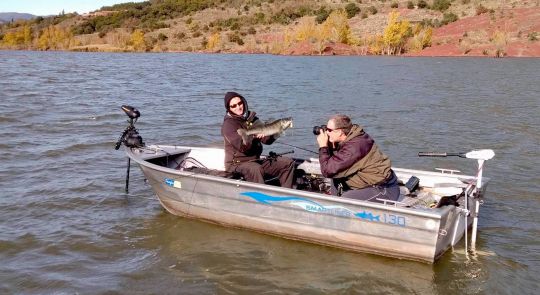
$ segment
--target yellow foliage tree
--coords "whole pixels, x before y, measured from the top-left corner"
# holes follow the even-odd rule
[[[306,40],[310,41],[317,38],[317,29],[318,29],[314,19],[312,18],[305,18],[300,21],[300,22],[295,31],[295,39],[298,41],[306,41]]]
[[[15,32],[8,32],[4,35],[3,39],[3,43],[4,45],[9,47],[13,47],[17,45],[17,37]]]
[[[504,32],[497,30],[493,33],[493,34],[491,39],[496,48],[496,54],[495,52],[496,57],[502,57],[507,54],[506,53],[506,47],[508,43],[508,35]]]
[[[29,25],[25,25],[22,30],[23,40],[24,45],[28,47],[32,44],[33,39],[32,30],[30,26]]]
[[[51,25],[41,31],[37,46],[41,50],[62,50],[69,49],[74,43],[73,34],[67,29]]]
[[[383,37],[383,41],[385,46],[383,54],[384,53],[388,55],[400,54],[407,39],[409,37],[411,28],[409,23],[407,20],[403,21],[398,21],[399,16],[399,12],[395,11],[389,12],[388,24],[384,31]]]
[[[140,30],[135,30],[131,35],[130,42],[134,49],[134,50],[139,51],[147,50],[146,49],[146,43],[144,37],[144,33]]]
[[[14,48],[23,48],[21,47],[29,48],[31,47],[33,39],[32,31],[31,27],[26,23],[23,27],[15,31],[6,33],[3,39],[3,44],[9,47]]]
[[[342,10],[336,10],[331,13],[322,25],[324,29],[323,29],[328,36],[331,41],[347,44],[351,44],[352,36],[346,12]]]
[[[410,43],[410,50],[415,51],[419,51],[427,47],[431,46],[432,32],[433,31],[431,27],[425,28],[419,25],[417,25],[413,31],[415,35],[411,38]]]
[[[208,38],[208,42],[206,46],[206,49],[211,50],[213,50],[220,47],[221,45],[221,38],[219,33],[214,33]]]
[[[379,35],[375,36],[366,38],[367,39],[366,41],[369,45],[369,50],[372,54],[379,55],[383,54],[384,50],[384,41],[383,36]]]

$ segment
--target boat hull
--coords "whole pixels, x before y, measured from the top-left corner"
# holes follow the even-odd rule
[[[358,252],[363,252],[432,263],[459,240],[463,236],[464,222],[461,209],[454,206],[447,206],[433,210],[421,210],[348,199],[322,194],[253,183],[244,181],[177,170],[152,164],[136,153],[128,150],[128,155],[139,164],[145,176],[162,205],[167,211],[175,215],[196,219],[225,226],[245,229],[290,239],[325,245]]]

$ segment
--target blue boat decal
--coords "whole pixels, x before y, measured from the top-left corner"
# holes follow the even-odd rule
[[[171,187],[177,188],[181,189],[182,187],[181,181],[168,178],[165,178],[165,184]]]
[[[379,215],[374,216],[371,212],[368,212],[365,211],[357,213],[354,215],[360,218],[372,221],[376,221],[380,222],[380,218]]]
[[[359,212],[355,212],[342,206],[325,206],[311,200],[305,198],[288,196],[273,196],[257,192],[243,192],[241,195],[247,196],[255,200],[260,203],[271,205],[275,202],[287,202],[292,205],[299,207],[307,211],[312,212],[323,213],[341,216],[356,217],[365,220],[377,222],[381,222],[380,215],[373,215],[373,213],[365,211]]]

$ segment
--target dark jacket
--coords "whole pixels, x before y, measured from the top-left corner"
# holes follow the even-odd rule
[[[260,139],[253,137],[251,141],[244,145],[241,137],[237,132],[238,128],[248,129],[254,124],[256,125],[261,123],[255,115],[255,112],[249,112],[246,100],[241,96],[235,93],[235,96],[239,96],[244,104],[245,112],[244,116],[238,116],[228,112],[225,114],[222,126],[221,133],[224,138],[225,162],[225,168],[230,171],[231,166],[251,160],[258,159],[263,151],[262,143],[267,144],[272,144],[276,139],[272,136],[264,137]],[[225,102],[226,107],[228,106],[228,102],[231,99],[226,95]]]
[[[333,178],[340,182],[344,182],[350,189],[359,189],[374,185],[384,184],[392,175],[391,168],[391,162],[388,156],[382,153],[371,137],[359,126],[355,124],[343,142],[341,142],[335,150],[325,147],[319,149],[319,158],[322,174],[326,177]]]

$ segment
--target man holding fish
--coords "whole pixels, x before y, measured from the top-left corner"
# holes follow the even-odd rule
[[[268,124],[263,124],[257,117],[255,112],[249,111],[248,105],[246,99],[241,95],[235,92],[226,92],[224,99],[226,111],[221,131],[224,138],[225,152],[225,167],[227,171],[241,173],[247,181],[259,183],[265,183],[264,179],[264,175],[268,175],[272,177],[277,177],[282,187],[292,188],[294,177],[294,162],[292,159],[280,156],[263,160],[259,158],[263,150],[262,144],[272,144],[281,133],[286,129],[292,126],[292,120],[289,118],[277,120]]]

